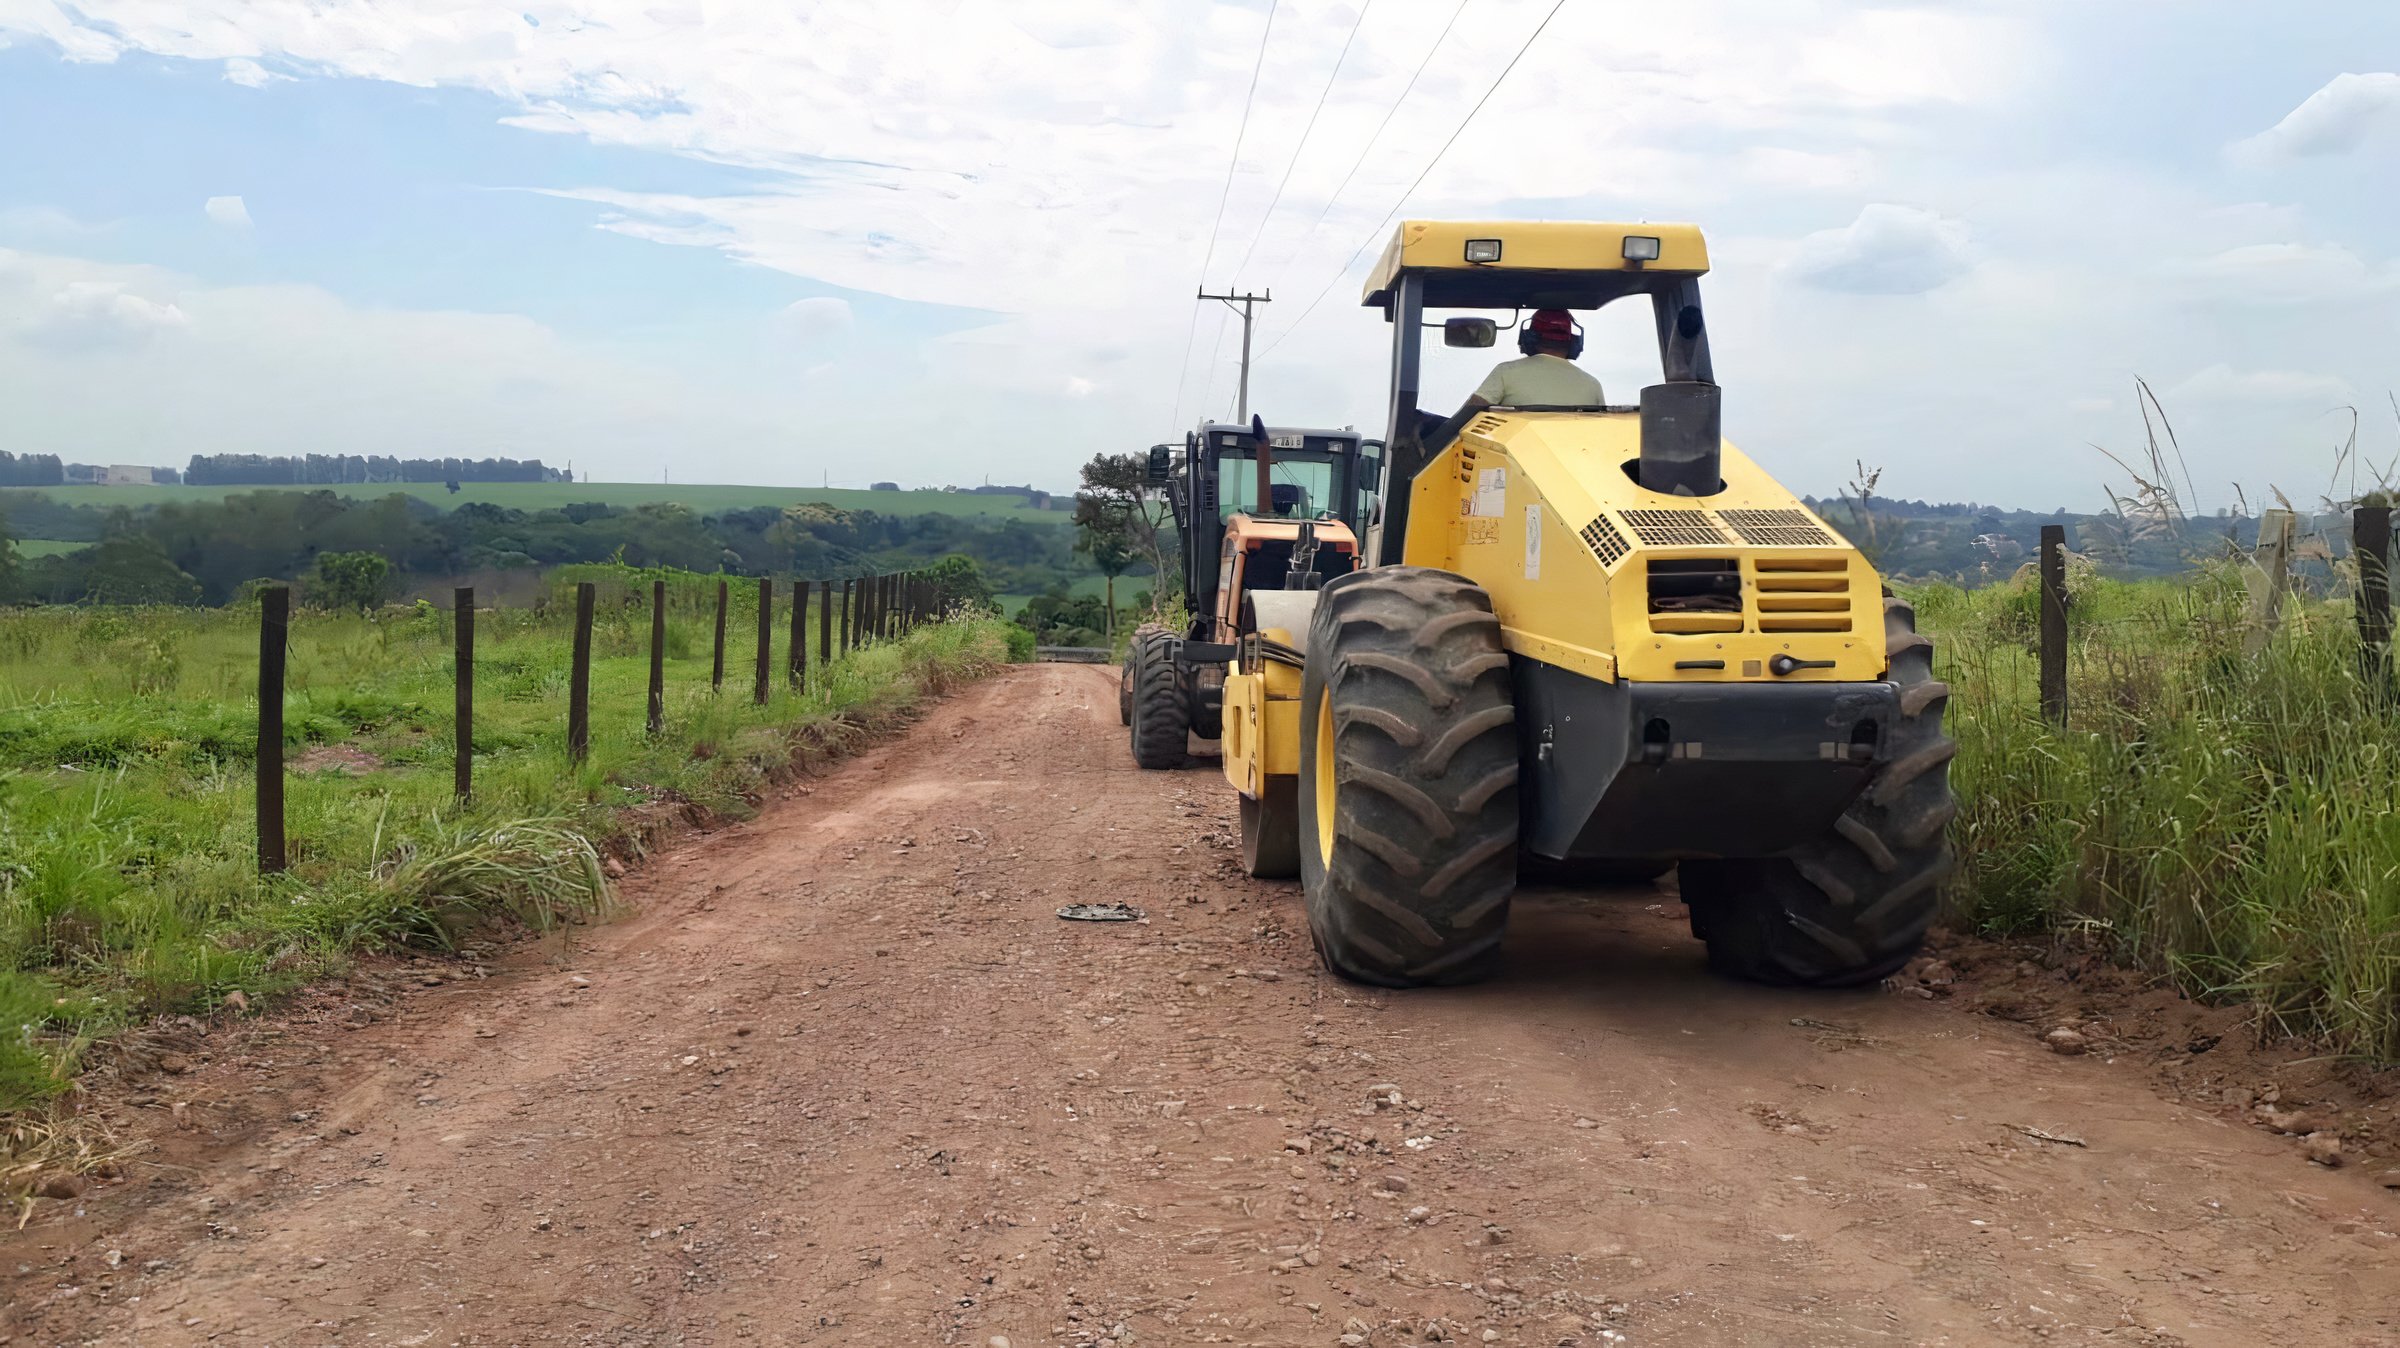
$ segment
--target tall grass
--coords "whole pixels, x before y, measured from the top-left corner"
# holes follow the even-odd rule
[[[2260,656],[2241,654],[2245,593],[2240,562],[2224,562],[2172,581],[2081,579],[2071,612],[2068,727],[2058,731],[2037,715],[2032,578],[1970,592],[1939,584],[1908,588],[1922,628],[1934,634],[1960,752],[1952,773],[1962,810],[1953,834],[1963,856],[1956,897],[1968,918],[1991,931],[2079,925],[2110,942],[2119,958],[2207,997],[2253,999],[2267,1034],[2312,1036],[2333,1050],[2388,1060],[2400,1055],[2400,704],[2362,678],[2350,600],[2301,600]]]
[[[286,796],[291,870],[262,878],[254,863],[255,608],[0,611],[0,1096],[0,1109],[57,1091],[69,1080],[76,1044],[148,1013],[216,1007],[228,992],[271,993],[324,972],[358,949],[407,942],[445,946],[470,923],[506,914],[536,926],[592,917],[613,902],[602,851],[639,852],[655,825],[677,814],[743,817],[772,776],[871,723],[1005,658],[999,621],[963,616],[825,663],[812,656],[808,689],[789,690],[783,670],[788,625],[778,626],[772,699],[754,707],[749,672],[755,628],[730,622],[727,687],[709,689],[714,579],[693,578],[670,609],[667,728],[646,734],[647,602],[604,604],[595,625],[591,753],[577,765],[563,747],[571,605],[479,614],[474,800],[451,796],[451,635],[448,614],[426,607],[363,616],[303,613],[293,621],[286,723],[294,765]]]

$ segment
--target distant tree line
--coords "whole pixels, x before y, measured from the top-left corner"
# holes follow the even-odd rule
[[[311,454],[297,458],[248,454],[194,455],[184,473],[185,484],[200,486],[241,485],[339,485],[408,482],[543,482],[564,480],[564,472],[547,468],[540,460],[486,459],[402,459],[390,456],[327,455]]]
[[[40,487],[61,485],[64,480],[64,466],[59,456],[43,454],[17,455],[0,450],[0,487]]]
[[[318,577],[321,555],[373,553],[390,562],[390,584],[485,571],[608,561],[732,574],[836,578],[922,568],[952,553],[971,558],[999,593],[1039,593],[1090,573],[1074,554],[1075,533],[1065,526],[1010,518],[948,514],[888,515],[815,503],[733,510],[709,516],[672,502],[618,508],[596,502],[529,511],[471,502],[445,514],[429,502],[399,492],[367,501],[314,490],[252,492],[206,501],[101,508],[63,505],[40,493],[8,493],[1,503],[0,558],[8,536],[95,542],[97,547],[22,562],[0,601],[66,603],[137,595],[155,602],[227,603],[250,581]]]

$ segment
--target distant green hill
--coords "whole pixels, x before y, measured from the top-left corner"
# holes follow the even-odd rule
[[[922,490],[892,492],[796,487],[685,484],[525,483],[464,483],[455,495],[438,483],[345,484],[334,486],[55,486],[40,488],[41,494],[60,504],[108,508],[219,500],[263,490],[323,491],[367,501],[398,492],[421,499],[446,512],[471,501],[530,511],[594,502],[623,507],[665,502],[680,503],[704,514],[763,506],[779,507],[804,502],[822,502],[848,510],[871,510],[884,515],[958,514],[1015,516],[1033,522],[1064,524],[1072,512],[1072,494],[1053,495],[1051,511],[1033,511],[1024,496]]]

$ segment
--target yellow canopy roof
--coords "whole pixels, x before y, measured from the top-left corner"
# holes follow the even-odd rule
[[[1403,221],[1368,279],[1362,303],[1379,307],[1387,303],[1392,285],[1404,272],[1427,277],[1425,303],[1430,307],[1537,307],[1592,308],[1625,294],[1656,289],[1659,281],[1703,274],[1709,269],[1706,245],[1698,226],[1688,224],[1515,221]],[[1657,239],[1657,260],[1637,263],[1624,258],[1627,237]],[[1469,261],[1470,240],[1489,250],[1491,240],[1499,245],[1497,261]]]

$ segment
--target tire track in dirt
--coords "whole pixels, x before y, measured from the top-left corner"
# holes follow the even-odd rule
[[[2395,1343],[2392,1200],[2357,1171],[2314,1171],[2259,1131],[2160,1098],[2135,1063],[2049,1055],[2028,1030],[1919,1000],[1752,989],[1710,979],[1671,893],[1525,891],[1498,981],[1466,990],[1393,994],[1346,986],[1315,971],[1295,888],[1236,876],[1232,800],[1210,765],[1150,774],[1130,766],[1107,669],[1018,666],[931,709],[910,734],[847,763],[743,825],[692,840],[626,882],[633,917],[496,967],[494,979],[419,991],[399,1018],[348,1033],[293,1023],[278,1049],[224,1053],[177,1089],[226,1102],[192,1133],[147,1110],[167,1162],[10,1237],[8,1328],[27,1342],[968,1344],[1457,1342],[1526,1344]],[[1059,904],[1120,897],[1150,910],[1147,924],[1060,923]]]

